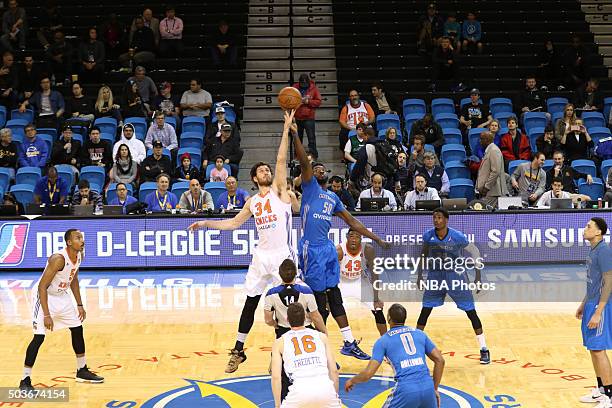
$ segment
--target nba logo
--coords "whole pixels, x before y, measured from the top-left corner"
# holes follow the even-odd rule
[[[17,222],[15,223],[5,223],[0,226],[0,265],[5,266],[18,266],[23,261],[29,226],[29,222]]]

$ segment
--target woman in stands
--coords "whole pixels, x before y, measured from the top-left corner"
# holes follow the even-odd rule
[[[472,175],[476,178],[481,161],[484,156],[485,150],[479,142],[478,142],[476,147],[473,151],[473,155],[475,158],[471,156],[468,162],[468,166]],[[500,125],[499,120],[493,119],[489,125],[487,129],[493,135],[494,144],[499,147],[500,141],[502,134],[500,131]]]
[[[398,139],[397,136],[397,132],[396,128],[392,127],[390,127],[386,130],[385,134],[387,142],[392,146],[393,146],[396,151],[396,154],[399,154],[401,152],[405,152],[405,150],[401,143]]]
[[[178,203],[178,199],[175,194],[169,191],[168,190],[170,183],[170,178],[166,173],[161,173],[156,178],[157,188],[158,189],[148,194],[144,201],[147,206],[147,211],[156,212],[164,212],[168,210],[175,209]]]
[[[570,131],[570,127],[576,123],[576,115],[574,105],[570,103],[565,105],[562,118],[558,119],[555,125],[555,138],[560,142],[562,138],[567,136]]]
[[[129,148],[126,144],[121,144],[117,151],[112,169],[111,168],[110,178],[112,182],[117,183],[131,184],[135,192],[137,189],[137,185],[138,165],[132,158]]]
[[[143,102],[138,89],[138,85],[134,80],[129,80],[126,84],[124,91],[124,103],[123,116],[127,118],[134,117],[146,117],[146,113],[147,113],[145,105]]]
[[[589,150],[593,148],[594,144],[588,132],[581,119],[576,119],[575,123],[569,127],[567,132],[562,137],[560,143],[563,148],[564,148],[567,162],[570,164],[575,160],[584,159],[589,159]]]
[[[110,117],[116,119],[119,125],[122,126],[122,118],[119,109],[121,107],[113,102],[113,93],[109,86],[103,85],[99,90],[97,99],[95,105],[95,111],[94,113],[96,118],[106,117]]]

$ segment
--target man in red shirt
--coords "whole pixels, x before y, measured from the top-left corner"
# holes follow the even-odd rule
[[[303,142],[304,131],[308,138],[308,145],[309,151],[318,157],[316,145],[315,126],[315,111],[321,104],[321,95],[313,80],[309,78],[308,74],[302,73],[299,78],[299,82],[293,84],[293,87],[298,89],[302,96],[302,105],[295,111],[295,117],[298,128],[298,135]]]

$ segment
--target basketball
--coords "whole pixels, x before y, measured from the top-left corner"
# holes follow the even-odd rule
[[[301,94],[299,90],[293,87],[285,87],[279,92],[278,99],[280,107],[285,110],[289,110],[296,109],[300,106],[302,102],[302,98]]]

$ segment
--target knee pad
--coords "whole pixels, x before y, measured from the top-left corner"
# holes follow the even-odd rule
[[[477,314],[476,310],[468,310],[470,311],[466,311],[466,313],[471,322],[472,326],[474,330],[482,329],[482,324]]]
[[[341,316],[346,315],[346,312],[344,308],[343,303],[341,292],[339,288],[336,285],[335,287],[327,289],[326,292],[330,310],[331,313],[334,318]]]
[[[433,309],[434,308],[428,307],[423,307],[419,316],[417,323],[418,326],[425,326],[430,315]]]
[[[386,324],[386,320],[384,314],[382,310],[371,310],[372,314],[374,315],[376,324]]]
[[[44,341],[45,337],[45,335],[39,334],[35,334],[30,344],[37,347],[40,347]]]
[[[82,325],[77,327],[70,327],[73,350],[77,354],[85,354],[85,345],[83,333],[83,329]]]
[[[325,324],[329,314],[329,312],[327,302],[327,297],[326,292],[321,292],[313,291],[314,296],[317,304],[318,310],[322,317]]]
[[[44,341],[46,335],[38,334],[34,334],[33,338],[27,348],[26,352],[26,356],[25,360],[24,365],[28,367],[33,367],[40,347]]]

